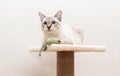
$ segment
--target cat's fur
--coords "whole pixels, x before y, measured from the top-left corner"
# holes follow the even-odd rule
[[[61,24],[62,16],[62,11],[58,11],[55,15],[56,16],[50,17],[46,17],[43,13],[39,12],[39,15],[41,19],[41,29],[43,36],[42,35],[41,38],[43,37],[43,38],[42,42],[43,41],[51,37],[56,38],[58,38],[63,41],[61,42],[64,44],[80,44],[83,40],[84,36],[83,32],[80,28],[79,26],[73,26],[65,24]],[[40,66],[41,69],[40,74],[44,76],[48,76],[48,73],[47,75],[48,72],[51,76],[55,76],[54,74],[56,73],[55,68],[56,70],[56,61],[57,63],[56,58],[56,53],[51,52],[49,53],[44,52],[43,54],[42,52],[42,55],[40,59],[41,59],[40,62],[41,63]],[[54,21],[56,22],[51,22]],[[47,70],[47,73],[46,72]]]
[[[52,37],[53,38],[57,38],[61,40],[63,44],[78,44],[82,42],[84,37],[84,33],[83,32],[80,28],[81,27],[75,26],[73,26],[65,24],[61,24],[62,18],[62,11],[60,10],[55,14],[56,15],[52,17],[48,17],[43,14],[44,13],[39,12],[39,14],[41,21],[41,29],[43,33],[44,38],[43,39],[45,40]]]

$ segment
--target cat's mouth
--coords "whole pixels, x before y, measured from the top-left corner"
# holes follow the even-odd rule
[[[49,29],[48,29],[47,31],[53,31]]]
[[[46,30],[45,32],[48,34],[53,34],[53,30]]]

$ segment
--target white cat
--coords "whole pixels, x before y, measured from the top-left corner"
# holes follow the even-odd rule
[[[84,34],[82,30],[77,26],[73,26],[65,24],[61,24],[62,16],[62,11],[58,11],[55,15],[56,16],[50,17],[48,17],[43,14],[44,13],[39,12],[39,15],[41,19],[41,31],[43,34],[43,41],[49,38],[54,37],[52,38],[57,38],[61,40],[63,44],[78,44],[82,42],[84,37]],[[41,74],[39,75],[46,76],[57,76],[55,75],[56,71],[56,61],[57,63],[56,58],[56,53],[50,53],[52,52],[48,53],[44,52],[40,58],[41,59],[40,62],[41,62],[40,67],[41,68],[39,72]]]
[[[46,39],[45,40],[52,37],[55,38],[57,38],[61,40],[63,44],[78,44],[82,42],[84,37],[84,33],[83,32],[78,26],[74,26],[74,27],[70,25],[64,24],[62,24],[60,23],[62,19],[62,11],[60,10],[55,14],[56,15],[52,17],[48,17],[43,14],[44,13],[39,12],[39,15],[41,19],[41,29],[43,33],[44,38],[42,39]]]

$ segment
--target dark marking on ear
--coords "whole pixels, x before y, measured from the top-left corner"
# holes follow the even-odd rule
[[[62,11],[60,10],[56,13],[55,18],[56,16],[61,23],[62,15]]]
[[[38,13],[41,19],[41,23],[42,21],[46,16],[42,13],[40,12]]]

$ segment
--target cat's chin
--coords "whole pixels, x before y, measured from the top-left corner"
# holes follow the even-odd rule
[[[50,31],[44,31],[45,34],[51,35],[58,34],[58,31],[52,30],[48,30]]]
[[[47,34],[53,34],[54,32],[55,31],[49,30],[44,32]]]

